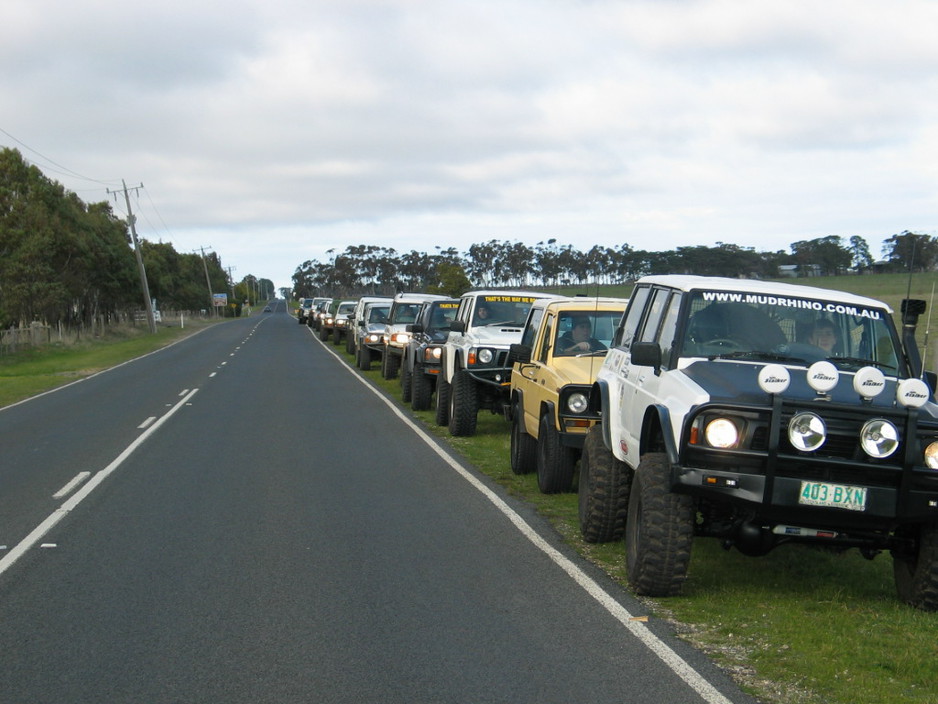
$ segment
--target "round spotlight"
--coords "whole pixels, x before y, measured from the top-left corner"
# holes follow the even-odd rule
[[[933,441],[925,448],[924,457],[926,466],[932,469],[938,470],[938,441]]]
[[[874,367],[864,367],[857,371],[853,381],[854,390],[860,395],[867,399],[875,397],[883,391],[885,387],[885,377],[881,370]]]
[[[758,383],[760,388],[765,392],[769,394],[780,394],[787,390],[790,383],[790,371],[785,367],[778,364],[769,364],[760,369],[758,376]]]
[[[484,348],[479,350],[478,354],[478,358],[481,363],[486,364],[491,363],[494,357],[493,353],[491,349]]]
[[[927,384],[919,378],[905,379],[899,382],[897,386],[897,399],[902,406],[917,408],[925,404],[931,396],[931,392]]]
[[[795,415],[789,423],[788,436],[791,443],[796,449],[809,452],[816,450],[823,445],[826,439],[826,427],[821,417],[809,412],[803,412]]]
[[[864,424],[860,436],[861,446],[868,455],[875,458],[884,458],[893,454],[899,446],[899,433],[895,426],[889,421],[882,419],[873,419]]]
[[[807,371],[807,382],[812,389],[819,393],[826,393],[831,390],[837,385],[839,378],[839,372],[835,366],[830,362],[826,361],[818,361],[810,366]]]

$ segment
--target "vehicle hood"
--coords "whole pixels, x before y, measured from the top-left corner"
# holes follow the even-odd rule
[[[472,338],[475,342],[474,346],[483,347],[496,347],[507,348],[512,344],[520,342],[523,331],[523,327],[491,326],[478,326],[472,328],[470,333]]]
[[[771,397],[758,386],[758,374],[765,364],[730,361],[706,361],[694,362],[680,371],[709,396],[711,401],[765,405]],[[786,400],[798,399],[811,400],[818,398],[818,393],[807,384],[807,369],[800,367],[788,367],[791,379],[788,389],[782,394]],[[861,397],[853,387],[855,372],[840,370],[838,384],[828,393],[834,403],[861,404]],[[884,390],[869,402],[872,408],[898,408],[896,400],[897,379],[887,376]],[[922,407],[923,412],[938,419],[938,406],[930,401]]]
[[[604,360],[603,356],[584,356],[578,357],[574,356],[566,357],[555,357],[550,364],[556,375],[559,387],[571,384],[586,385],[592,384]]]

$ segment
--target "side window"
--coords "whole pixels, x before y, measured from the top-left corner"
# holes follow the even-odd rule
[[[643,342],[649,342],[656,341],[659,325],[663,316],[670,291],[665,289],[657,289],[653,293],[645,320],[644,325],[640,334],[639,340]]]
[[[555,317],[552,313],[546,321],[543,334],[537,355],[537,360],[541,362],[546,362],[553,338],[553,331],[555,323]]]
[[[660,344],[662,352],[662,367],[669,369],[672,352],[677,343],[676,337],[677,333],[677,325],[682,299],[681,293],[675,292],[671,297],[661,328],[660,337]]]
[[[529,314],[527,323],[522,336],[521,344],[529,346],[533,349],[538,329],[544,314],[544,308],[536,308]]]
[[[646,287],[635,288],[630,299],[629,305],[616,332],[615,338],[613,342],[613,347],[622,347],[629,348],[633,340],[648,298],[650,289]]]
[[[457,314],[457,319],[463,321],[468,325],[469,320],[471,313],[474,300],[472,297],[468,297],[461,300]]]

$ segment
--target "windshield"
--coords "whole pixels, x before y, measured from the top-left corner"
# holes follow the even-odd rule
[[[878,367],[886,374],[898,374],[900,356],[895,331],[889,312],[881,308],[869,308],[829,301],[754,294],[705,291],[692,293],[688,310],[681,355],[717,358],[745,358],[809,364],[826,359],[848,369],[871,365]]]
[[[393,324],[405,324],[414,322],[422,304],[420,303],[401,303],[399,302],[394,304],[394,309],[389,322]]]
[[[556,332],[555,356],[574,356],[579,354],[603,352],[610,346],[616,326],[622,316],[622,311],[563,311],[559,314]]]
[[[472,321],[472,326],[508,326],[519,327],[523,326],[531,306],[535,298],[527,296],[494,295],[492,296],[480,296],[477,302]]]
[[[373,324],[378,323],[385,323],[387,320],[387,315],[389,310],[389,306],[371,306],[369,310],[367,319],[369,323]]]

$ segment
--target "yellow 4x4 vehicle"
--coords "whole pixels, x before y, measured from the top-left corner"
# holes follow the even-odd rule
[[[543,299],[534,302],[525,323],[521,343],[512,345],[509,356],[513,362],[509,414],[511,422],[511,466],[514,473],[521,474],[536,471],[540,490],[545,494],[571,490],[573,477],[586,435],[599,418],[588,410],[590,389],[626,307],[628,299],[575,297]]]

